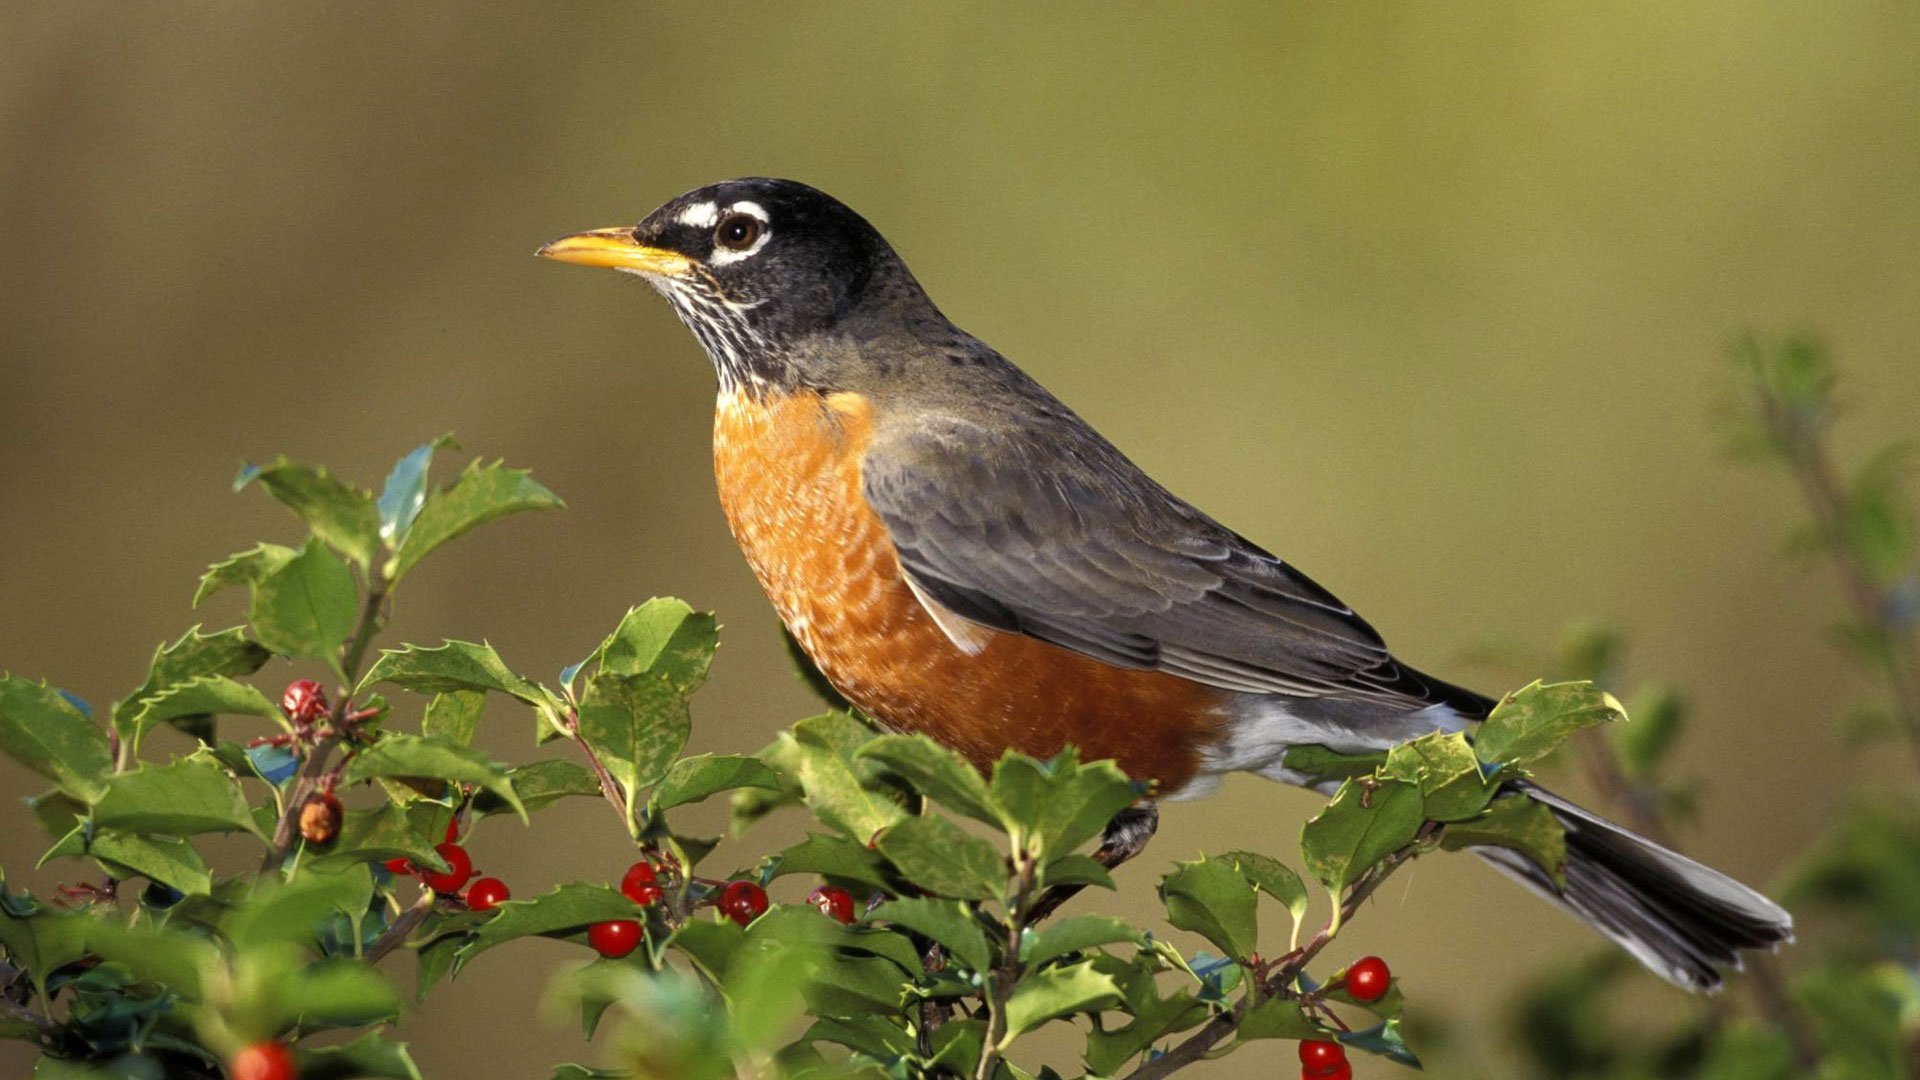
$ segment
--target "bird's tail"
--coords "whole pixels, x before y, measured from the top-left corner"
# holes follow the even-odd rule
[[[1476,852],[1528,888],[1548,898],[1623,947],[1654,972],[1678,986],[1696,992],[1716,992],[1723,984],[1723,970],[1742,968],[1741,950],[1776,947],[1793,939],[1791,914],[1765,896],[1725,875],[1602,818],[1530,783],[1512,785],[1550,809],[1566,831],[1567,858],[1564,888],[1525,856],[1506,848],[1475,848]]]

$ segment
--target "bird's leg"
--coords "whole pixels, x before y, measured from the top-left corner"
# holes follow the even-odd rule
[[[1157,830],[1160,815],[1156,805],[1150,801],[1118,812],[1107,824],[1101,846],[1094,854],[1093,858],[1108,870],[1114,869],[1142,852]],[[1029,924],[1041,921],[1084,888],[1081,884],[1051,886],[1035,903],[1028,917]]]

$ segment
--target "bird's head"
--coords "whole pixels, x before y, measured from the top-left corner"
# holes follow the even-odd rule
[[[724,387],[805,379],[794,367],[804,361],[809,345],[870,306],[913,307],[927,303],[923,293],[887,242],[868,222],[837,200],[805,184],[783,179],[743,178],[709,185],[678,196],[651,212],[637,226],[594,230],[558,238],[537,251],[541,256],[565,262],[616,269],[641,276],[665,296],[712,357]]]

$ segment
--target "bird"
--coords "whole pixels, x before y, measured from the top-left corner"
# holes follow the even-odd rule
[[[1468,731],[1496,702],[1396,660],[1370,623],[1297,569],[1163,487],[1034,378],[944,316],[892,245],[866,219],[833,197],[798,181],[750,176],[707,185],[670,199],[634,225],[567,234],[538,249],[545,258],[636,274],[665,298],[708,355],[718,380],[712,449],[718,493],[731,533],[789,633],[841,695],[886,729],[926,735],[986,770],[1007,750],[1045,758],[1071,745],[1088,760],[1110,758],[1154,796],[1114,819],[1101,852],[1116,863],[1143,848],[1158,822],[1158,801],[1198,797],[1237,771],[1327,791],[1326,781],[1286,767],[1286,750],[1309,745],[1362,754],[1430,733]],[[1656,974],[1689,991],[1715,992],[1748,951],[1791,941],[1792,916],[1756,890],[1524,780],[1566,830],[1564,881],[1509,848],[1474,848],[1495,867],[1616,942]]]

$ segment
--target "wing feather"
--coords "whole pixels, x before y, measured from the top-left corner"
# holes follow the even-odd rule
[[[1461,692],[1395,663],[1377,633],[1354,612],[1304,575],[1155,484],[1094,432],[1069,414],[1071,431],[949,417],[917,419],[909,429],[877,431],[863,458],[864,494],[887,528],[913,585],[951,613],[996,630],[1027,634],[1120,667],[1160,670],[1236,692],[1375,700],[1402,708],[1420,707]]]

